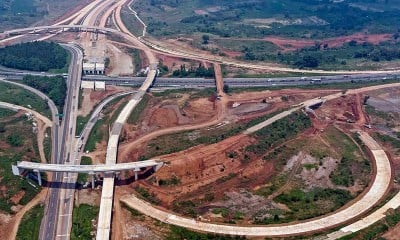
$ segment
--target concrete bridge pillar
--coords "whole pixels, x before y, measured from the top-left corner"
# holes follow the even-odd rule
[[[139,180],[138,179],[138,173],[140,170],[140,168],[134,168],[135,177],[135,181]]]
[[[93,190],[95,186],[95,173],[94,172],[90,172],[89,174],[91,178],[91,182],[92,188]]]
[[[35,169],[36,170],[32,170],[37,173],[38,180],[38,184],[41,186],[42,186],[42,182],[41,175],[39,170]]]
[[[120,180],[121,176],[121,173],[119,172],[115,172],[115,178],[116,176],[117,180]]]

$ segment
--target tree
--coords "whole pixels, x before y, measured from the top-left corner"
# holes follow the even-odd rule
[[[210,39],[209,35],[205,35],[207,34],[203,35],[202,36],[203,44],[208,44]]]
[[[225,84],[224,84],[223,88],[223,92],[227,93],[231,92],[230,91],[229,85]]]

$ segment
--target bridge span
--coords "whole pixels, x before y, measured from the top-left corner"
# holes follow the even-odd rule
[[[17,162],[17,165],[12,165],[12,170],[14,175],[20,175],[26,170],[32,170],[38,174],[39,183],[41,186],[41,179],[40,172],[53,172],[76,173],[87,173],[93,176],[94,174],[99,173],[111,174],[129,170],[133,170],[135,173],[135,180],[139,179],[137,173],[143,168],[152,167],[156,171],[163,166],[164,163],[159,159],[153,159],[149,160],[129,163],[109,164],[87,165],[51,164],[46,164],[33,162],[23,161]],[[94,181],[92,177],[92,182]],[[91,185],[94,186],[94,184]]]

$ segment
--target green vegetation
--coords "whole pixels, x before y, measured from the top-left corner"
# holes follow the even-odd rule
[[[76,119],[76,129],[75,134],[76,136],[80,136],[85,126],[89,120],[91,115],[92,114],[89,114],[85,116],[78,115]]]
[[[97,121],[92,130],[89,136],[84,149],[86,151],[92,152],[93,151],[96,149],[96,144],[102,140],[108,132],[103,131],[102,126],[107,122],[103,119],[101,119]]]
[[[44,215],[44,208],[42,205],[38,205],[33,208],[24,214],[23,218],[19,226],[16,238],[18,240],[24,240],[39,239],[39,234],[41,221]]]
[[[191,231],[185,228],[180,227],[172,225],[170,225],[170,229],[171,231],[166,238],[168,240],[180,240],[184,239],[197,240],[242,240],[246,239],[245,237],[235,236],[234,237],[221,235],[209,234],[200,233]]]
[[[180,184],[180,179],[178,178],[174,175],[171,178],[167,179],[159,179],[158,184],[161,186],[169,186],[176,185]]]
[[[366,240],[379,239],[383,239],[378,237],[380,236],[390,228],[393,228],[396,224],[400,222],[400,209],[398,208],[394,210],[389,210],[385,217],[381,220],[374,224],[368,227],[367,228],[355,233],[353,233],[344,237],[340,238],[340,240],[362,239]]]
[[[207,67],[205,67],[200,63],[198,67],[197,68],[193,67],[191,67],[188,69],[186,69],[186,65],[185,64],[181,65],[180,69],[175,70],[172,72],[172,76],[177,77],[198,77],[213,78],[214,76],[214,68],[212,67],[205,68]]]
[[[255,133],[256,138],[259,140],[257,144],[251,145],[246,148],[246,151],[259,155],[263,155],[272,147],[289,139],[311,126],[311,121],[308,116],[304,114],[299,112],[295,112],[290,115],[275,122],[270,125],[263,128]]]
[[[399,82],[399,78],[394,80],[389,80],[367,81],[369,82],[361,81],[356,81],[341,83],[330,83],[316,84],[300,85],[296,86],[296,88],[303,89],[341,89],[345,90],[350,89],[354,89],[364,87],[380,85],[384,84],[395,83]],[[231,92],[234,93],[238,93],[248,91],[253,91],[276,90],[293,88],[293,86],[273,86],[271,87],[258,87],[236,88],[231,88]],[[368,107],[368,104],[366,109],[368,113],[368,110],[369,106]]]
[[[1,101],[30,108],[48,117],[52,116],[51,115],[49,108],[46,102],[36,95],[18,86],[6,83],[0,82],[0,101]]]
[[[212,213],[215,214],[221,214],[222,216],[222,217],[226,218],[228,216],[229,212],[229,210],[225,208],[214,208],[213,210],[212,208]]]
[[[139,118],[146,107],[151,97],[150,96],[146,94],[143,98],[133,110],[130,116],[128,117],[127,122],[129,124],[137,124]]]
[[[67,64],[68,55],[66,50],[59,45],[55,43],[51,43],[42,41],[36,42],[28,42],[10,46],[0,49],[0,64],[7,67],[19,69],[23,70],[40,71],[48,71],[52,69],[63,69]]]
[[[279,218],[278,222],[274,219],[268,218],[258,222],[259,223],[271,223],[286,222],[294,220],[302,220],[322,215],[333,211],[342,206],[346,203],[352,199],[352,197],[348,191],[339,189],[330,189],[314,188],[306,192],[300,189],[293,189],[276,197],[274,200],[280,203],[287,205],[291,211],[284,214],[284,218]]]
[[[27,0],[15,0],[11,1],[7,0],[5,1],[0,1],[0,22],[3,24],[0,27],[3,31],[5,29],[26,27],[34,22],[39,20],[42,17],[48,13],[36,5],[37,1]]]
[[[348,187],[353,185],[354,181],[353,176],[351,170],[351,160],[345,157],[343,157],[337,167],[337,168],[330,176],[331,179],[334,184]]]
[[[387,135],[379,133],[375,133],[374,136],[375,139],[379,139],[379,141],[385,143],[383,144],[388,144],[392,146],[392,147],[396,149],[396,153],[400,153],[400,135],[398,131],[397,133],[397,137],[398,138]]]
[[[334,171],[331,173],[330,177],[333,183],[337,185],[347,186],[352,186],[354,183],[354,176],[355,172],[351,169],[357,169],[360,174],[359,176],[370,172],[369,162],[364,160],[359,148],[357,146],[352,140],[352,139],[343,133],[332,128],[328,128],[326,131],[326,136],[330,144],[336,149],[340,151],[341,155],[341,160]],[[364,164],[367,162],[369,164]]]
[[[376,110],[373,106],[367,105],[365,107],[366,112],[370,115],[374,115],[387,121],[391,121],[393,120],[393,116],[390,116],[392,115],[386,112],[382,111],[380,111]]]
[[[52,162],[51,161],[51,153],[52,141],[51,136],[52,138],[52,132],[50,127],[48,127],[45,132],[46,133],[48,137],[43,139],[43,145],[45,157],[48,163]]]
[[[387,1],[383,3],[379,1],[370,0],[366,1],[356,0],[337,2],[313,0],[287,0],[275,1],[271,0],[249,1],[242,0],[236,1],[222,0],[217,2],[208,0],[148,0],[134,3],[134,8],[138,9],[141,16],[148,26],[148,33],[159,36],[199,33],[200,37],[204,33],[226,37],[263,37],[269,35],[281,35],[291,37],[306,37],[314,39],[345,35],[360,31],[377,32],[396,32],[398,27],[394,24],[387,24],[398,22],[400,18],[396,9],[399,5],[398,1]],[[194,12],[196,10],[200,10],[203,12]]]
[[[79,173],[78,175],[77,182],[80,183],[84,183],[86,182],[88,178],[88,174],[86,173]],[[92,160],[91,158],[86,156],[82,156],[81,159],[81,161],[80,165],[92,165]]]
[[[0,140],[3,144],[0,150],[0,171],[1,175],[0,184],[0,189],[5,189],[0,197],[0,210],[11,214],[11,206],[18,204],[24,205],[30,201],[41,189],[36,183],[28,178],[25,179],[19,176],[12,175],[11,165],[23,160],[38,162],[39,160],[39,155],[36,136],[32,131],[32,122],[27,120],[26,116],[23,115],[18,117],[14,117],[0,118],[0,125],[2,125],[2,131],[0,135]],[[13,197],[22,193],[24,193],[21,199],[16,203],[9,200]],[[36,174],[28,173],[28,176],[32,176],[36,177]]]
[[[126,209],[130,212],[132,216],[141,217],[145,216],[144,215],[135,209],[132,208],[127,205],[126,203],[122,202],[121,201],[121,206]]]
[[[11,146],[15,147],[19,147],[23,145],[23,140],[21,135],[13,133],[9,134],[11,135],[8,135],[7,140],[7,144],[8,142]]]
[[[16,112],[8,109],[0,108],[0,118],[3,118],[12,116],[16,114]]]
[[[173,210],[174,212],[178,212],[185,215],[195,218],[197,217],[198,213],[196,208],[197,206],[195,202],[191,200],[181,201],[175,200],[173,203]]]
[[[281,174],[279,175],[278,175],[269,180],[268,181],[269,185],[265,186],[260,188],[255,191],[255,194],[262,196],[267,197],[280,188],[287,182],[287,177],[285,174]]]
[[[107,141],[109,132],[109,129],[115,121],[119,114],[121,112],[127,101],[123,99],[124,95],[113,100],[106,105],[103,109],[102,113],[102,117],[98,119],[91,132],[89,136],[86,144],[84,150],[90,152],[96,149],[96,144],[102,141]],[[117,104],[119,104],[118,108],[115,109]]]
[[[96,218],[100,209],[96,206],[93,206],[85,204],[80,204],[79,206],[74,208],[73,212],[72,225],[71,236],[71,240],[82,239],[92,239],[93,237],[90,233],[96,229],[93,227],[92,220]]]
[[[156,205],[160,203],[160,200],[156,197],[154,193],[150,193],[147,189],[143,187],[137,186],[135,189],[136,192],[145,200],[151,203],[156,204]]]
[[[154,92],[152,93],[154,97],[165,97],[163,98],[176,97],[180,95],[178,94],[183,94],[185,93],[190,94],[190,98],[193,99],[204,97],[208,97],[215,96],[216,94],[216,89],[214,88],[205,88],[200,90],[198,89],[193,89],[187,88],[189,89],[171,89],[165,90],[161,92]]]
[[[27,75],[23,79],[23,83],[36,89],[37,89],[47,95],[51,99],[52,99],[54,103],[57,107],[60,113],[61,111],[62,113],[64,105],[67,92],[67,87],[65,79],[61,76],[50,77],[44,76],[46,77]]]
[[[383,43],[379,45],[375,45],[367,43],[359,44],[354,40],[339,47],[329,48],[327,44],[323,46],[319,43],[318,43],[313,46],[290,52],[284,53],[277,51],[264,51],[256,47],[252,48],[244,47],[241,51],[243,55],[240,58],[244,60],[271,61],[289,65],[299,68],[310,68],[333,69],[360,69],[374,67],[370,64],[365,66],[366,61],[375,62],[396,60],[400,59],[400,43],[395,44],[391,43]]]
[[[142,66],[142,62],[140,52],[138,49],[134,49],[130,48],[129,51],[130,55],[131,54],[133,62],[134,70],[134,71],[138,72],[143,68]]]
[[[237,173],[230,173],[226,176],[224,176],[216,180],[218,181],[215,181],[219,184],[230,180],[236,177],[237,175]]]
[[[247,122],[248,123],[235,124],[231,124],[215,129],[203,129],[172,134],[159,137],[149,142],[147,149],[146,154],[144,158],[148,159],[152,157],[167,154],[184,150],[197,145],[204,144],[211,144],[219,142],[229,137],[236,135],[250,127],[255,125],[268,119],[282,111],[278,111],[273,113],[262,116]]]

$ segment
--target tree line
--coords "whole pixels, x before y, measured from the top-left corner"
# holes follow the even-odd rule
[[[7,67],[19,69],[23,70],[38,71],[48,71],[51,69],[61,69],[65,67],[67,63],[67,57],[68,55],[66,50],[56,43],[50,42],[36,41],[38,42],[33,42],[23,43],[5,47],[0,49],[0,64]]]
[[[200,77],[213,78],[214,76],[214,71],[213,67],[207,67],[209,68],[204,67],[201,63],[196,69],[195,67],[191,67],[188,69],[186,69],[186,65],[184,64],[178,69],[173,71],[172,76],[177,77]]]
[[[37,89],[45,94],[51,99],[52,99],[58,108],[59,111],[62,112],[64,105],[66,96],[67,88],[66,82],[64,78],[62,76],[46,77],[48,76],[43,77],[39,76],[26,75],[23,79],[23,83],[36,89]]]

